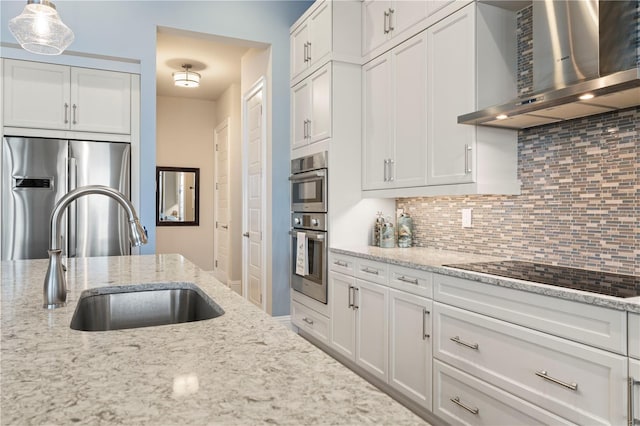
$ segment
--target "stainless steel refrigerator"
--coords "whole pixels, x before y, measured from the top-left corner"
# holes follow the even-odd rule
[[[1,208],[2,238],[2,260],[48,258],[50,216],[56,202],[69,191],[81,186],[92,185],[105,185],[116,189],[130,198],[130,144],[122,143],[15,137],[4,137],[2,147],[2,204]],[[69,257],[81,257],[122,255],[131,254],[127,231],[128,221],[125,213],[116,201],[102,195],[88,195],[77,200],[69,206],[63,218],[63,253]]]

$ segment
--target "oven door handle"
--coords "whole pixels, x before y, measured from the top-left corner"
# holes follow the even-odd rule
[[[290,232],[289,230],[289,235],[293,236],[297,236],[298,231],[299,232],[304,232],[308,239],[318,241],[322,241],[323,243],[326,239],[326,235],[325,237],[326,232],[320,232],[305,230],[291,230]]]
[[[326,175],[326,170],[316,170],[312,171],[291,175],[289,178],[290,181],[300,181],[305,180],[310,178],[321,177],[325,177]]]

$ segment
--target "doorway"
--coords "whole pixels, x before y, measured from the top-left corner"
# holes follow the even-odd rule
[[[242,104],[243,114],[243,227],[245,231],[243,235],[243,293],[247,299],[262,309],[266,311],[266,264],[266,245],[264,239],[264,232],[266,225],[266,178],[265,174],[266,156],[266,117],[264,105],[266,88],[264,78],[260,78],[256,84],[244,95]]]

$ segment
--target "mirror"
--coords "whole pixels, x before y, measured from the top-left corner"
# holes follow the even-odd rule
[[[199,168],[161,167],[156,167],[156,226],[199,226]]]

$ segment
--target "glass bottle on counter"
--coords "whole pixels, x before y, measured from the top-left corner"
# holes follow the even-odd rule
[[[411,247],[412,243],[413,231],[413,221],[411,217],[406,213],[402,213],[398,219],[398,247],[405,248]]]

